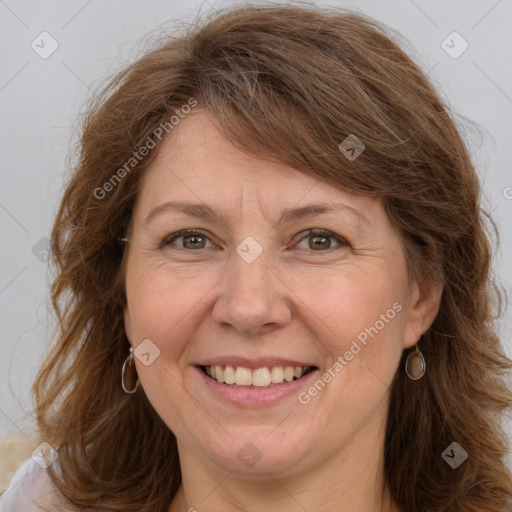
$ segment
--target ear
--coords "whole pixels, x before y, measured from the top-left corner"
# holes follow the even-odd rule
[[[410,290],[405,329],[404,340],[404,348],[409,348],[415,345],[423,334],[429,329],[438,313],[442,295],[443,287],[442,283],[435,283],[424,281],[420,283],[415,282]]]
[[[127,336],[129,342],[132,344],[132,326],[131,317],[127,303],[124,307],[124,324],[125,332]]]

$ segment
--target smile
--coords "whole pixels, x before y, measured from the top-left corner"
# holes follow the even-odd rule
[[[291,382],[301,378],[315,368],[311,366],[304,367],[298,366],[278,366],[257,368],[253,369],[241,366],[222,365],[213,365],[211,366],[200,366],[201,370],[209,377],[217,382],[236,388],[267,388],[287,382]]]

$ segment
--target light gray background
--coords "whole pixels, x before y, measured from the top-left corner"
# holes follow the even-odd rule
[[[176,18],[191,20],[200,7],[203,12],[234,4],[228,1],[143,0],[64,0],[45,1],[0,0],[0,207],[1,251],[0,280],[0,435],[30,435],[32,419],[24,413],[31,407],[30,387],[51,337],[53,318],[48,312],[48,285],[51,277],[44,261],[44,248],[61,195],[66,155],[74,138],[73,128],[78,114],[97,83],[134,56],[133,47],[144,35],[163,23]],[[508,264],[512,254],[512,180],[511,170],[512,70],[510,21],[512,17],[511,0],[447,1],[394,0],[390,1],[369,0],[356,2],[316,2],[320,5],[336,5],[355,8],[397,29],[411,44],[406,49],[425,70],[457,113],[474,121],[480,128],[465,133],[484,185],[485,205],[500,225],[501,245],[495,261],[495,270],[509,294],[512,275]],[[440,45],[455,30],[469,43],[468,49],[455,60]],[[30,47],[33,41],[42,46],[39,36],[45,30],[58,42],[58,49],[45,60]],[[500,325],[507,353],[511,353],[511,308],[508,304]],[[460,42],[448,40],[456,51]]]

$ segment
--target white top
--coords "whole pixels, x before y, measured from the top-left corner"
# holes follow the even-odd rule
[[[36,454],[23,462],[17,470],[10,482],[8,489],[0,496],[0,512],[70,512],[70,509],[65,505],[65,501],[62,495],[53,484],[45,468],[45,460],[42,454]]]

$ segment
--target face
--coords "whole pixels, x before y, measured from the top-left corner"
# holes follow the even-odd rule
[[[356,439],[377,439],[383,432],[391,385],[403,350],[414,345],[433,319],[435,312],[419,286],[408,281],[406,263],[398,232],[392,226],[379,200],[349,194],[287,166],[248,156],[234,147],[217,131],[205,113],[194,113],[185,118],[162,145],[158,157],[145,174],[134,210],[127,263],[125,325],[127,337],[136,350],[136,366],[143,389],[156,411],[177,437],[181,457],[187,454],[209,467],[238,472],[285,474],[314,468],[347,448]]]

